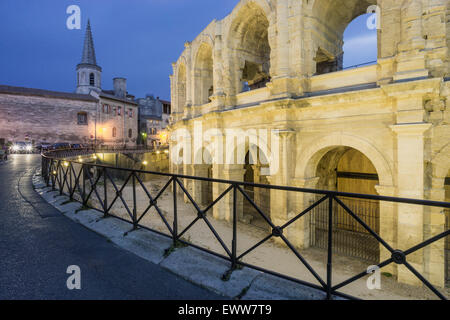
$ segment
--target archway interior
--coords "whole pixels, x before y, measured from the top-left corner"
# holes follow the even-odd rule
[[[184,63],[181,63],[178,70],[177,85],[178,108],[177,113],[182,113],[186,104],[186,68]]]
[[[253,2],[248,2],[240,11],[237,17],[232,24],[231,39],[231,46],[236,52],[239,68],[239,83],[240,87],[238,91],[246,91],[264,87],[266,83],[270,81],[270,61],[271,49],[269,43],[269,22],[263,10],[258,5]]]
[[[446,267],[446,286],[449,287],[450,285],[450,237],[448,236],[447,236],[445,245]],[[450,202],[450,169],[445,180],[445,200],[446,202]],[[446,229],[450,229],[450,209],[446,209],[445,211],[446,217]]]
[[[355,20],[356,25],[361,29],[360,32],[365,31],[361,19],[355,19],[358,17],[366,14],[369,7],[377,4],[377,0],[336,0],[332,1],[324,0],[317,0],[314,4],[312,13],[313,17],[313,35],[316,51],[314,59],[316,63],[316,74],[323,74],[342,70],[344,66],[344,34],[348,26]],[[358,38],[354,38],[354,42],[359,42]],[[361,42],[358,49],[361,50]]]
[[[370,160],[363,154],[355,149],[347,147],[336,147],[324,155],[318,164],[316,174],[319,179],[317,188],[350,193],[370,194],[377,195],[375,186],[379,184],[379,180],[377,172]],[[340,206],[335,202],[333,214],[333,228],[335,232],[334,240],[335,248],[338,252],[378,263],[379,257],[379,242]],[[363,200],[347,197],[339,197],[349,208],[373,230],[378,233],[380,229],[380,218],[379,201]],[[324,203],[312,212],[311,227],[311,245],[322,248],[327,247],[328,213],[328,207]]]
[[[195,63],[194,73],[195,81],[195,93],[194,97],[195,101],[195,104],[200,105],[205,104],[211,102],[210,98],[213,94],[214,90],[213,83],[213,54],[212,49],[210,45],[203,42],[200,46],[196,56]]]
[[[262,168],[267,167],[268,162],[263,152],[256,146],[249,150],[246,154],[244,168],[244,182],[259,184],[269,184],[267,177],[262,175],[261,172]],[[251,186],[245,186],[244,189],[247,194],[261,210],[270,218],[270,189],[259,188]],[[254,225],[264,229],[268,229],[268,225],[257,211],[248,201],[244,200],[244,216]]]

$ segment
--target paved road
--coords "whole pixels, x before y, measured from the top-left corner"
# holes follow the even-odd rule
[[[34,169],[39,165],[40,159],[38,155],[12,155],[7,163],[0,163],[0,300],[5,299],[221,299],[222,297],[192,284],[167,271],[112,244],[102,237],[75,223],[60,214],[56,210],[41,199],[31,186],[31,176]],[[66,281],[69,276],[66,272],[68,265],[78,265],[81,269],[81,290],[67,290]]]

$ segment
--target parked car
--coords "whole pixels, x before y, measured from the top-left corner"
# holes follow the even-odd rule
[[[30,143],[20,141],[12,144],[11,149],[11,153],[19,153],[26,154],[33,153],[33,145]]]
[[[42,142],[38,144],[35,147],[36,150],[41,153],[47,151],[49,151],[51,146],[51,144],[50,143]]]
[[[69,143],[56,143],[52,145],[52,150],[66,150],[71,148],[69,147],[71,147]]]

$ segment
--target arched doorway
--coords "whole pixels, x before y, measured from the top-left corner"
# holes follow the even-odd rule
[[[377,4],[377,0],[317,0],[313,2],[312,11],[313,21],[312,19],[313,28],[318,31],[312,38],[314,60],[316,61],[315,66],[312,71],[313,74],[323,74],[338,71],[344,69],[344,52],[350,56],[355,55],[359,55],[364,51],[372,47],[361,43],[372,40],[373,37],[378,38],[376,28],[370,31],[366,22],[369,17],[366,13]],[[347,67],[357,65],[359,61],[352,62],[345,58]],[[344,38],[344,34],[346,38],[347,45],[345,45]],[[352,32],[356,28],[358,32]]]
[[[206,43],[202,43],[199,48],[195,59],[194,76],[195,80],[194,91],[194,105],[201,105],[209,103],[211,101],[210,98],[213,94],[214,90],[213,83],[213,56],[212,47]]]
[[[446,265],[445,269],[446,279],[446,286],[449,287],[450,285],[450,237],[448,236],[447,236],[445,244],[445,257]],[[446,202],[450,202],[450,169],[445,180],[445,200]],[[446,229],[447,231],[450,227],[450,209],[446,209],[445,211],[446,217]]]
[[[235,60],[233,63],[236,67],[236,79],[237,93],[260,88],[265,87],[266,83],[270,81],[271,51],[269,40],[269,21],[263,9],[254,2],[250,2],[243,6],[240,10],[233,22],[231,28],[229,43],[230,47],[234,52],[233,56]]]
[[[376,169],[369,159],[358,150],[348,147],[336,147],[324,155],[317,166],[317,177],[319,178],[317,188],[350,193],[376,194],[375,186],[379,185],[379,179]],[[335,204],[333,214],[333,246],[336,252],[341,254],[359,258],[376,263],[379,263],[380,249],[378,241],[372,236],[352,217],[340,206]],[[379,201],[357,199],[346,197],[339,197],[346,205],[376,233],[380,233],[380,210]],[[311,224],[311,246],[321,248],[327,248],[328,218],[328,208],[326,202],[312,211]]]
[[[269,182],[266,176],[262,175],[262,168],[267,167],[267,160],[262,152],[260,152],[259,148],[255,147],[247,152],[245,159],[244,170],[244,182],[269,185]],[[266,216],[270,218],[270,190],[251,186],[244,186],[244,190],[252,201],[255,203]],[[268,224],[248,201],[244,201],[244,217],[250,224],[263,229],[268,229]]]

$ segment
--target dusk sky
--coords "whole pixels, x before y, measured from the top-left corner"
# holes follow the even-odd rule
[[[172,71],[171,63],[176,61],[183,49],[184,42],[193,40],[213,19],[221,19],[231,12],[239,0],[41,0],[37,1],[23,0],[0,0],[0,84],[73,92],[76,86],[76,76],[75,67],[80,62],[87,19],[90,17],[98,63],[103,69],[102,89],[111,89],[113,77],[126,77],[128,81],[128,92],[138,97],[142,97],[149,93],[164,99],[170,99],[170,87],[169,76]],[[344,61],[346,66],[376,60],[376,31],[366,28],[366,17],[362,16],[349,26],[345,36],[346,41]],[[66,12],[67,7],[74,4],[80,6],[82,18],[82,30],[67,30],[66,21],[69,16]]]

